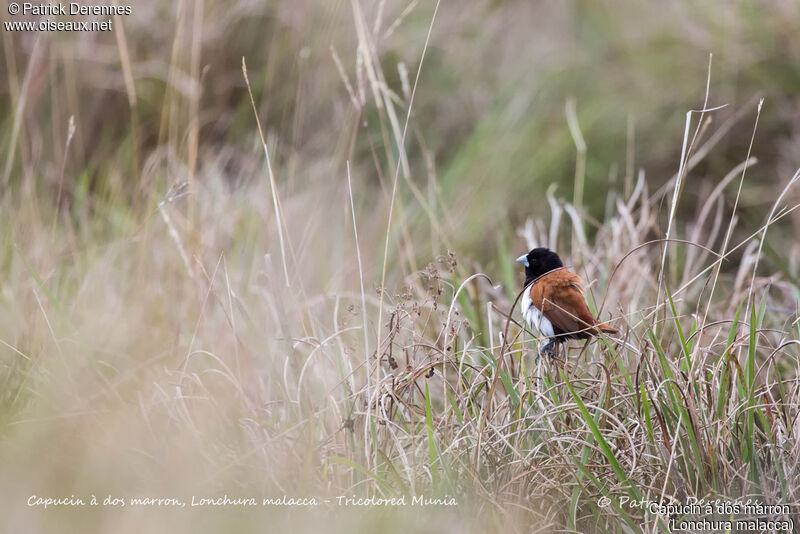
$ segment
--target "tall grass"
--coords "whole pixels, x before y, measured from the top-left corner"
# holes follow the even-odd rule
[[[560,101],[557,134],[531,132],[551,120],[525,96],[507,109],[494,109],[467,135],[451,102],[458,90],[425,91],[426,83],[440,83],[454,23],[482,14],[486,35],[496,35],[517,11],[506,9],[400,4],[308,6],[308,19],[282,3],[265,13],[272,46],[305,44],[292,59],[262,49],[228,27],[259,12],[244,1],[214,25],[202,21],[220,13],[217,3],[183,4],[176,16],[184,29],[172,35],[155,23],[154,35],[173,44],[168,63],[148,66],[166,78],[160,93],[137,60],[135,31],[114,37],[121,76],[111,78],[126,101],[118,137],[104,124],[100,135],[56,110],[48,127],[59,157],[44,157],[40,122],[21,120],[39,94],[29,95],[44,57],[55,58],[54,41],[43,41],[29,54],[25,81],[9,67],[2,139],[7,147],[0,233],[0,495],[8,531],[52,531],[66,523],[85,530],[148,531],[288,530],[665,532],[668,520],[630,502],[700,499],[758,499],[769,504],[799,505],[800,405],[796,221],[798,172],[775,173],[779,187],[758,189],[763,161],[777,161],[768,148],[777,131],[770,105],[748,100],[703,114],[683,152],[674,120],[657,128],[621,117],[627,174],[617,181],[597,158],[607,140],[597,132],[608,116],[582,95]],[[522,326],[514,305],[523,280],[512,259],[533,246],[554,247],[587,282],[589,307],[621,334],[570,346],[562,363],[536,357],[540,340]],[[220,498],[316,497],[319,507],[27,507],[29,496]],[[547,189],[542,172],[518,161],[520,131],[545,141],[536,158],[552,176],[574,176],[574,182]],[[239,56],[208,52],[236,74],[203,79],[199,47],[226,37]],[[338,497],[435,498],[440,503],[424,507],[338,506]],[[77,46],[62,55],[66,100],[84,68]],[[444,108],[452,146],[440,147],[427,125]],[[330,38],[305,43],[289,27],[328,28]],[[237,87],[235,104],[224,104],[211,89],[223,79]],[[717,105],[725,69],[708,83],[705,110]],[[607,9],[576,7],[553,10],[555,19],[573,10],[603,19]],[[204,122],[221,108],[226,114],[224,136]],[[5,35],[8,65],[26,38]],[[643,139],[659,138],[652,157],[641,156]],[[671,109],[676,118],[698,103],[682,101]],[[291,98],[277,79],[296,76]],[[306,124],[308,107],[326,129]],[[332,105],[310,95],[341,95]],[[654,165],[636,172],[639,156]],[[515,118],[514,105],[535,117]],[[404,57],[389,59],[397,41]],[[499,63],[490,76],[509,74]]]

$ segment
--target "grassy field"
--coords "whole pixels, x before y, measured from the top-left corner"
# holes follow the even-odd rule
[[[673,532],[682,515],[658,515],[646,503],[759,502],[789,510],[693,513],[683,519],[800,521],[800,209],[800,6],[787,0],[758,8],[748,2],[669,3],[656,9],[643,2],[272,2],[200,0],[174,3],[137,2],[106,34],[0,32],[0,505],[3,532],[184,532],[250,531]],[[540,338],[523,328],[516,302],[525,276],[513,259],[535,246],[551,246],[587,283],[590,310],[621,334],[571,345],[564,363],[536,357]]]

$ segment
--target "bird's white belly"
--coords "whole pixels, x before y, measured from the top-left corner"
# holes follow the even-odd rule
[[[546,337],[552,337],[555,335],[553,327],[551,323],[532,302],[530,296],[529,288],[527,287],[521,301],[521,308],[523,317],[531,328],[536,330]]]

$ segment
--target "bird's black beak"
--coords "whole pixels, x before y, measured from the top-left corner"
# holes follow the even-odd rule
[[[527,268],[529,267],[529,263],[527,258],[527,254],[526,254],[517,258],[515,261],[520,263],[526,267]]]

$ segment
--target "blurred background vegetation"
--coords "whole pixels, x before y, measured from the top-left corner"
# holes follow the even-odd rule
[[[494,242],[529,217],[548,214],[542,194],[554,183],[557,197],[572,199],[576,149],[567,124],[564,105],[571,99],[587,146],[585,199],[589,217],[603,219],[607,189],[628,190],[642,168],[653,191],[677,171],[686,111],[703,106],[709,58],[713,51],[709,106],[728,105],[713,114],[712,130],[738,114],[739,121],[690,177],[681,209],[687,210],[746,155],[758,96],[766,99],[752,153],[759,158],[744,196],[744,215],[760,204],[763,191],[790,177],[798,157],[800,50],[794,40],[800,24],[797,2],[672,2],[654,7],[647,2],[443,2],[423,66],[406,144],[411,179],[425,192],[432,181],[438,188],[437,204],[448,213],[450,244],[464,254],[490,265],[497,252]],[[125,31],[107,35],[3,34],[3,68],[0,72],[4,190],[11,195],[27,182],[43,194],[55,194],[63,161],[66,203],[86,189],[97,199],[123,197],[125,206],[143,206],[154,188],[163,193],[170,183],[190,178],[200,169],[212,168],[233,189],[264,179],[263,161],[239,64],[245,55],[282,195],[321,186],[343,194],[345,160],[351,159],[358,203],[379,206],[386,203],[397,154],[385,142],[391,130],[367,80],[358,80],[358,43],[353,4],[346,2],[208,2],[136,3],[133,15],[119,20]],[[376,70],[394,96],[397,115],[402,126],[409,86],[413,84],[435,3],[375,1],[358,8],[375,45]],[[411,235],[425,237],[426,220],[412,202],[406,214]],[[75,116],[76,130],[69,156],[64,151],[69,117]],[[341,75],[347,77],[364,106],[356,111]],[[339,73],[333,55],[340,57],[343,73]],[[411,198],[407,188],[400,187],[401,198]]]

